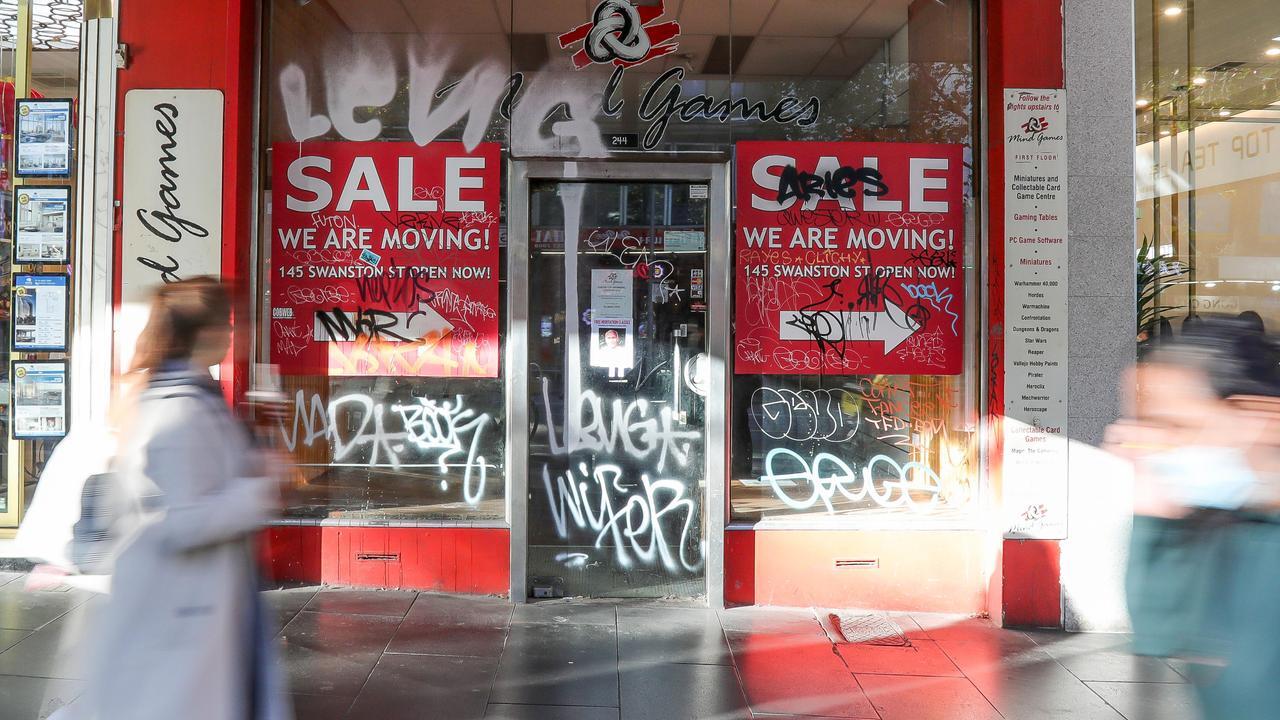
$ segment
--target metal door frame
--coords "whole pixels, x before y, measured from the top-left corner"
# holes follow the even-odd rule
[[[514,602],[524,603],[527,595],[529,389],[528,384],[529,196],[531,180],[706,181],[709,185],[707,300],[707,352],[710,359],[708,391],[705,404],[706,437],[703,553],[707,603],[714,608],[724,607],[724,543],[728,449],[727,432],[730,284],[730,196],[728,163],[708,163],[529,160],[514,160],[509,163],[507,218],[508,254],[507,262],[506,393],[506,463],[507,471],[506,514],[510,530],[510,597]]]

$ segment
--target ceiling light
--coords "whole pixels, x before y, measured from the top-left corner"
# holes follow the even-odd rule
[[[1219,117],[1228,117],[1232,115],[1231,110],[1223,109],[1218,112]]]
[[[1274,292],[1280,292],[1280,283],[1275,284],[1271,285],[1271,290]]]
[[[1176,17],[1181,15],[1183,11],[1182,6],[1173,5],[1165,8],[1164,15],[1168,17]]]
[[[1207,288],[1211,289],[1217,287],[1218,283],[1213,281],[1209,281],[1204,283],[1204,287]]]
[[[1135,105],[1139,108],[1143,108],[1147,107],[1150,103],[1150,101],[1143,99],[1137,99]]]
[[[1165,129],[1160,131],[1161,136],[1168,136],[1171,134],[1171,130]]]
[[[1207,79],[1201,76],[1196,76],[1192,81],[1194,85],[1201,86],[1205,85],[1207,83]]]
[[[1265,50],[1265,55],[1271,57],[1280,56],[1280,47],[1270,47]]]

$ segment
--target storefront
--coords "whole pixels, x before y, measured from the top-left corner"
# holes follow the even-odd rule
[[[299,459],[300,492],[286,512],[295,536],[333,537],[350,580],[385,571],[387,585],[412,584],[425,569],[422,543],[468,543],[467,535],[495,531],[509,543],[509,572],[470,579],[476,588],[539,596],[714,596],[724,586],[730,602],[757,601],[726,569],[774,529],[807,536],[856,528],[867,536],[928,532],[951,547],[949,588],[979,608],[983,487],[977,462],[977,281],[973,8],[966,3],[805,5],[751,18],[753,6],[518,3],[451,16],[435,8],[277,2],[267,17],[261,238],[257,244],[257,361],[278,365],[294,411],[283,440]],[[820,573],[858,573],[862,564],[895,566],[920,551],[913,541],[900,552],[851,546]]]
[[[1068,126],[1062,8],[1036,3],[917,0],[509,1],[472,4],[338,0],[202,3],[157,14],[148,0],[119,3],[117,74],[96,67],[115,101],[114,183],[119,225],[94,225],[91,245],[110,237],[116,290],[115,367],[128,360],[148,289],[176,277],[217,273],[241,289],[234,357],[219,369],[230,400],[279,390],[290,407],[278,440],[294,457],[295,489],[267,539],[269,566],[278,579],[542,597],[704,597],[706,602],[989,612],[1014,622],[1060,625],[1065,601],[1058,565],[1067,544],[1067,459],[1094,436],[1068,434],[1066,201]],[[1083,333],[1070,354],[1098,352]],[[196,28],[212,29],[219,41],[194,42]]]

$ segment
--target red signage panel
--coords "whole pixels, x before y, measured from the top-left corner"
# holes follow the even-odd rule
[[[964,311],[963,268],[964,227],[963,146],[957,145],[837,142],[742,142],[737,144],[736,289],[734,367],[738,374],[954,374],[962,372]]]
[[[483,142],[468,152],[461,143],[437,142],[421,147],[411,142],[317,142],[273,144],[271,271],[271,358],[287,374],[497,377],[499,358],[499,252],[500,144]]]

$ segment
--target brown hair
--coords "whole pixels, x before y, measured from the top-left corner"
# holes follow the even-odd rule
[[[138,339],[130,372],[154,371],[167,361],[189,359],[194,351],[200,331],[209,328],[229,325],[231,305],[229,294],[218,279],[206,276],[200,276],[161,286],[152,298],[148,322]]]

